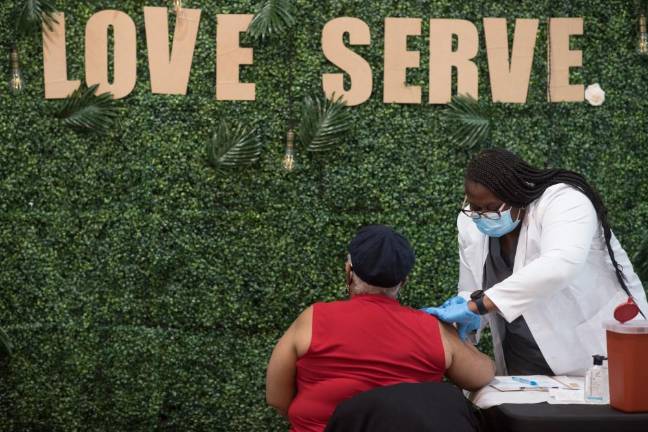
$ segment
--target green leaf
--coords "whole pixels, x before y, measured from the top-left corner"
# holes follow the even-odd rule
[[[11,342],[8,336],[2,328],[0,328],[0,353],[2,353],[6,355],[11,355],[13,347]]]
[[[298,135],[302,144],[306,146],[307,150],[313,152],[321,152],[326,151],[337,145],[341,142],[342,138],[351,128],[351,117],[347,111],[346,104],[340,96],[337,100],[333,94],[333,98],[327,99],[314,98],[307,96],[304,101],[302,108],[302,116],[300,125],[298,131]]]
[[[250,164],[258,160],[261,152],[261,144],[256,129],[249,130],[240,123],[236,123],[232,128],[227,121],[221,121],[218,130],[207,144],[207,157],[210,164],[215,167],[224,166],[233,166],[246,164]]]
[[[295,23],[295,19],[292,13],[293,9],[293,5],[292,0],[267,0],[252,20],[248,29],[248,33],[254,38],[259,39],[264,39],[275,35],[279,35],[284,33]]]
[[[478,101],[471,96],[463,95],[454,96],[446,111],[442,114],[442,118],[456,124],[457,128],[450,138],[451,142],[454,146],[468,150],[473,150],[488,146],[491,133],[491,115],[488,109],[480,105]]]
[[[95,95],[98,85],[98,83],[85,89],[80,87],[67,97],[63,105],[56,115],[63,120],[63,124],[79,130],[92,131],[100,133],[105,133],[111,129],[116,120],[119,110],[111,93],[103,93],[99,95]]]
[[[32,33],[40,32],[43,26],[46,26],[48,30],[52,30],[53,23],[57,23],[53,15],[56,9],[52,1],[48,0],[26,0],[17,2],[15,12],[15,20],[17,36],[26,35]]]

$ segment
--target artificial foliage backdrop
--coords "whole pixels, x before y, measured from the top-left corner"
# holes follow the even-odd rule
[[[527,104],[492,106],[492,145],[509,147],[537,165],[561,166],[583,172],[604,196],[616,234],[631,256],[639,249],[648,214],[648,63],[635,53],[637,19],[634,4],[629,0],[519,1],[373,1],[295,0],[295,24],[285,35],[256,40],[244,36],[243,45],[254,47],[254,66],[241,68],[242,81],[256,82],[256,102],[219,102],[214,99],[216,13],[256,13],[260,4],[250,1],[183,1],[184,6],[203,9],[187,96],[154,95],[150,90],[142,6],[172,6],[172,1],[54,1],[57,9],[65,12],[69,79],[83,79],[84,32],[87,19],[98,10],[113,8],[127,12],[137,25],[138,79],[134,92],[119,103],[118,123],[104,136],[68,129],[55,115],[63,102],[44,100],[41,35],[22,37],[18,44],[26,86],[23,93],[12,97],[4,84],[0,89],[0,322],[14,345],[14,355],[0,367],[0,431],[128,430],[133,431],[222,431],[285,430],[286,424],[264,404],[264,369],[275,341],[304,307],[313,302],[344,297],[343,266],[348,242],[361,224],[386,222],[411,239],[418,261],[402,296],[403,303],[417,307],[439,303],[455,290],[458,264],[455,220],[462,197],[462,174],[470,151],[454,147],[448,138],[456,128],[442,118],[445,106],[384,104],[382,100],[383,24],[384,17],[422,17],[424,36],[410,38],[409,47],[421,51],[421,69],[408,71],[408,82],[423,86],[423,101],[427,100],[429,17],[470,19],[480,30],[479,76],[481,104],[491,103],[481,18],[541,18]],[[375,91],[367,103],[350,109],[354,127],[331,152],[313,155],[297,145],[296,170],[286,173],[281,166],[288,126],[298,124],[303,97],[321,95],[321,73],[338,71],[323,56],[320,45],[321,28],[329,19],[342,16],[361,17],[371,28],[371,45],[353,48],[372,64]],[[585,17],[585,36],[573,38],[572,47],[582,49],[584,67],[572,72],[572,83],[600,83],[607,97],[600,108],[583,103],[548,104],[546,94],[546,17]],[[257,129],[264,146],[258,163],[243,167],[215,169],[207,163],[206,145],[221,121],[242,122]],[[0,7],[0,41],[7,47],[13,38],[12,1]],[[8,55],[0,60],[0,78],[9,80]]]

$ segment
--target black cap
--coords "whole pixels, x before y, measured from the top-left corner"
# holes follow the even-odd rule
[[[414,252],[406,238],[389,227],[384,225],[368,225],[360,229],[349,245],[349,252],[354,273],[365,282],[375,286],[387,288],[393,287],[404,280],[414,265],[415,259]]]
[[[607,358],[607,357],[600,355],[593,355],[593,364],[596,365],[603,365],[603,361],[608,359]]]

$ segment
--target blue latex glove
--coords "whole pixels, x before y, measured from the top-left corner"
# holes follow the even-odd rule
[[[438,309],[442,309],[446,308],[451,305],[456,304],[465,303],[465,301],[463,297],[458,296],[455,296],[448,298],[441,306],[437,307],[433,307],[421,308],[420,310],[433,315],[437,316],[437,314],[432,312]]]
[[[464,298],[460,296],[454,296],[449,298],[439,307],[444,308],[448,306],[455,304],[465,303],[466,302]]]
[[[423,311],[434,316],[443,321],[452,324],[456,324],[461,340],[465,340],[470,333],[479,329],[481,319],[479,315],[472,312],[468,307],[468,302],[462,297],[456,296],[445,301],[441,307],[432,307],[420,309]]]

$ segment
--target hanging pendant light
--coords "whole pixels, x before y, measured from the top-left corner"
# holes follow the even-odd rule
[[[17,94],[23,91],[24,86],[24,82],[20,68],[18,55],[17,48],[13,46],[10,53],[11,75],[9,81],[9,89],[12,94]]]
[[[282,163],[284,169],[289,172],[294,170],[295,166],[294,151],[294,132],[291,128],[287,134],[286,148]]]
[[[173,0],[173,8],[175,13],[177,14],[181,11],[182,7],[182,0]]]
[[[639,28],[637,44],[637,51],[640,55],[644,56],[648,55],[648,36],[647,21],[645,12],[641,10],[639,18]]]

